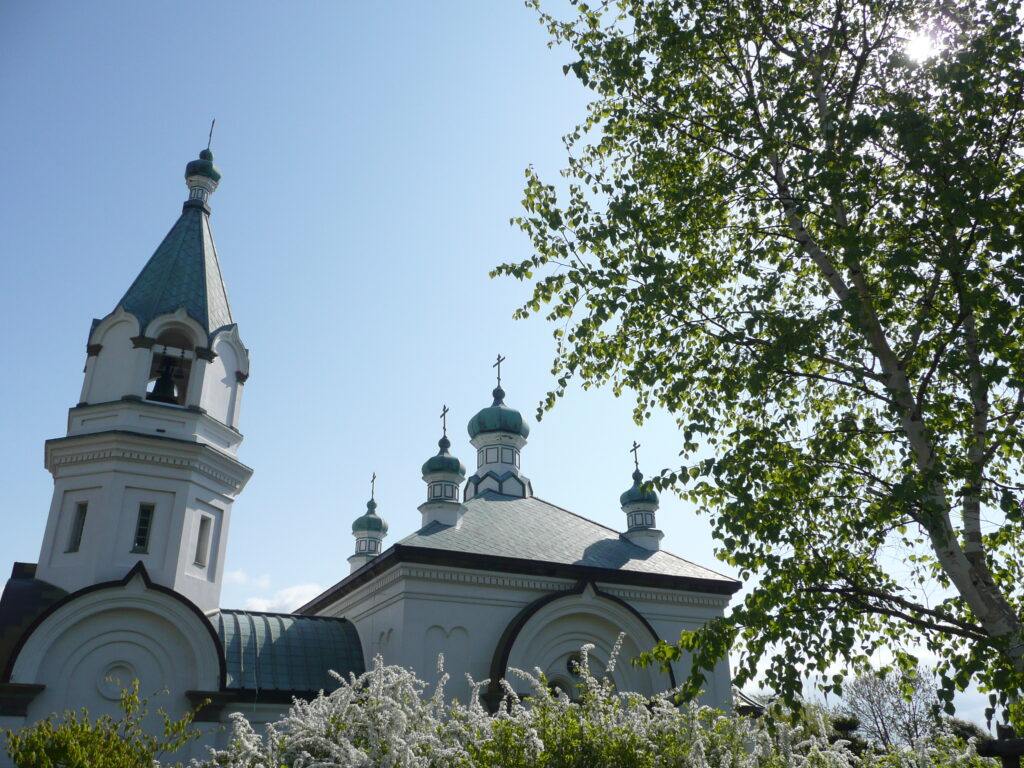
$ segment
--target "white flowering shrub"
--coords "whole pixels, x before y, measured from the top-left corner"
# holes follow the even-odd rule
[[[823,724],[792,725],[780,719],[730,716],[702,707],[676,707],[669,692],[653,699],[616,691],[607,678],[597,679],[590,673],[586,646],[582,650],[578,698],[572,701],[564,692],[551,690],[542,674],[515,671],[532,692],[521,698],[507,681],[501,681],[505,695],[497,714],[490,714],[480,705],[479,692],[488,681],[470,682],[472,691],[468,704],[446,703],[443,689],[449,678],[443,674],[433,692],[409,670],[384,664],[378,656],[369,672],[343,680],[337,690],[308,702],[297,701],[287,716],[259,735],[241,714],[235,714],[230,746],[192,764],[194,768],[448,768],[832,768],[975,768],[992,764],[952,737],[900,752],[855,756],[843,741],[831,743]],[[614,653],[608,672],[614,670]]]

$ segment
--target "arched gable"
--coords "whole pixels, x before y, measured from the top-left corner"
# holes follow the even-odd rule
[[[551,681],[571,677],[569,661],[585,643],[595,646],[590,653],[591,669],[600,676],[607,668],[612,650],[620,633],[625,633],[616,666],[610,677],[619,690],[636,692],[648,696],[673,687],[675,683],[671,670],[667,675],[655,667],[635,668],[630,663],[630,659],[651,648],[659,639],[647,620],[625,601],[600,591],[593,584],[580,582],[574,589],[543,596],[523,609],[507,626],[493,656],[490,671],[491,682],[488,697],[494,705],[500,696],[498,680],[508,677],[508,669],[516,668],[531,672],[539,667]]]
[[[218,691],[225,685],[224,658],[219,640],[210,622],[192,602],[172,590],[152,583],[140,562],[123,579],[83,588],[54,604],[35,621],[13,651],[3,678],[6,682],[41,685],[45,687],[27,708],[29,722],[66,709],[85,707],[93,714],[116,714],[119,690],[138,678],[142,696],[166,689],[171,693],[153,703],[175,717],[191,708],[186,691]]]

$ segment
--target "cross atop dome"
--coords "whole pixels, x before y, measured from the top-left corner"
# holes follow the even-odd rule
[[[620,496],[621,510],[626,513],[628,529],[624,536],[635,544],[651,550],[658,550],[663,533],[656,528],[656,512],[659,507],[659,498],[649,483],[643,483],[644,476],[639,468],[638,450],[641,446],[634,440],[630,451],[633,455],[635,469],[632,475],[633,485]]]
[[[427,500],[418,508],[422,515],[422,523],[424,527],[434,522],[450,526],[458,526],[465,508],[461,502],[461,486],[465,478],[466,468],[460,460],[449,453],[451,443],[447,436],[446,427],[446,419],[450,409],[444,404],[441,413],[443,436],[438,442],[439,451],[422,465],[422,479],[427,485]]]
[[[493,401],[491,405],[480,410],[472,417],[467,426],[472,445],[477,449],[477,470],[467,483],[465,497],[466,501],[486,491],[492,491],[506,496],[519,497],[533,496],[530,480],[520,473],[520,451],[525,445],[530,432],[529,426],[519,411],[508,406],[504,402],[505,392],[501,386],[500,367],[506,358],[499,354],[491,368],[497,369],[497,387],[492,391]]]

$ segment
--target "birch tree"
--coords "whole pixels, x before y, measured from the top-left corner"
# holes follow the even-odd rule
[[[755,587],[726,618],[654,651],[662,662],[687,650],[696,660],[690,689],[700,688],[704,671],[737,644],[741,685],[766,665],[768,686],[795,695],[805,675],[826,673],[825,689],[841,688],[844,667],[861,666],[883,645],[907,668],[924,649],[938,657],[943,701],[973,680],[1005,699],[1024,687],[1022,598],[1021,415],[1024,410],[1022,195],[1022,11],[1020,2],[884,0],[626,0],[574,5],[575,17],[562,20],[537,7],[555,45],[566,50],[566,72],[595,93],[587,113],[565,139],[569,154],[563,180],[553,184],[528,169],[523,214],[516,222],[532,238],[532,257],[494,270],[533,283],[520,317],[543,310],[555,326],[555,385],[538,411],[551,407],[573,380],[635,394],[638,423],[660,405],[679,421],[681,461],[662,472],[657,484],[675,488],[709,514],[721,557]],[[929,39],[930,55],[914,58],[911,42]]]

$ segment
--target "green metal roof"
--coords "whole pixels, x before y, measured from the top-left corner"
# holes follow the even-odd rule
[[[504,404],[505,391],[499,386],[492,391],[493,401],[492,405],[481,410],[471,418],[467,426],[468,433],[472,439],[481,433],[502,432],[517,434],[525,438],[529,436],[530,429],[528,424],[524,420],[520,412]]]
[[[637,469],[632,476],[634,481],[632,487],[620,495],[620,504],[623,506],[640,503],[657,506],[659,501],[658,495],[651,487],[643,485],[643,474]]]
[[[423,475],[444,472],[451,473],[464,478],[466,470],[464,465],[457,457],[450,455],[449,450],[451,443],[445,435],[438,443],[439,449],[439,453],[429,458],[422,466],[421,470]]]
[[[365,669],[361,644],[354,625],[345,619],[233,610],[222,610],[210,618],[224,647],[228,689],[270,690],[304,693],[335,689],[339,683],[327,672],[332,670],[346,677],[350,673],[361,674]]]
[[[140,321],[140,333],[144,333],[150,321],[160,315],[172,313],[181,307],[210,334],[223,327],[233,323],[231,312],[209,223],[208,210],[200,201],[185,202],[181,215],[120,301],[125,310],[135,315]]]
[[[208,148],[201,151],[199,155],[199,159],[189,162],[186,167],[185,178],[195,175],[205,176],[218,183],[221,178],[220,170],[214,164],[214,155]]]
[[[355,519],[352,525],[352,533],[373,532],[379,532],[386,536],[388,529],[388,525],[375,511],[377,506],[376,501],[372,499],[367,502],[367,511],[361,516]]]
[[[663,550],[652,552],[631,543],[616,531],[537,498],[515,498],[487,491],[465,502],[466,511],[458,528],[434,522],[398,542],[402,546],[419,547],[571,565],[735,583],[733,579],[695,564]]]

